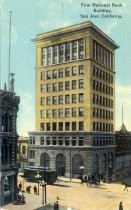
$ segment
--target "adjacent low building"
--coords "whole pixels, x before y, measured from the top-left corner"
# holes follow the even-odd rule
[[[131,174],[131,132],[127,131],[127,130],[124,124],[123,124],[120,130],[121,131],[116,131],[116,167],[117,175],[121,177],[122,176],[128,176],[126,175]]]
[[[27,166],[27,162],[28,148],[28,137],[23,136],[19,136],[17,144],[17,160],[19,164],[19,172],[23,173],[24,172],[24,168],[28,167]]]

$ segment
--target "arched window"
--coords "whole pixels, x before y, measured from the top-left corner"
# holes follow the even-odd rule
[[[56,158],[56,170],[58,175],[60,176],[64,176],[65,174],[65,158],[63,154],[58,154]]]
[[[49,168],[50,166],[50,158],[48,154],[47,153],[43,153],[41,156],[40,161],[40,166],[43,166],[45,168]]]
[[[75,175],[79,175],[80,173],[80,168],[79,170],[80,166],[83,166],[83,157],[80,155],[77,154],[73,156],[72,163],[72,176],[75,177]]]

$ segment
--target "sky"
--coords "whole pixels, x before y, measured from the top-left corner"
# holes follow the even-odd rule
[[[15,89],[16,95],[20,96],[20,102],[17,123],[17,130],[19,135],[27,136],[29,131],[35,131],[35,92],[36,58],[35,45],[32,41],[36,36],[37,34],[63,27],[87,21],[91,21],[112,39],[120,46],[116,51],[115,61],[116,81],[116,117],[115,124],[116,130],[120,130],[122,123],[122,105],[123,107],[123,121],[128,131],[131,131],[131,26],[131,0],[112,1],[108,0],[83,0],[29,0],[0,0],[0,29],[1,33],[0,52],[1,56],[0,60],[1,72],[1,88],[4,88],[4,83],[8,81],[9,57],[9,25],[10,11],[12,11],[11,22],[11,72],[15,73]],[[90,15],[100,15],[102,12],[93,12],[92,3],[97,3],[106,4],[110,3],[110,7],[95,7],[97,9],[111,9],[112,15],[121,15],[122,18],[91,18]],[[81,14],[86,15],[86,18],[81,18]],[[112,3],[117,4],[116,6],[112,7]],[[62,2],[63,4],[63,16],[62,13]],[[87,7],[82,5],[91,4]],[[122,7],[118,6],[121,2]],[[109,14],[108,12],[103,14]]]

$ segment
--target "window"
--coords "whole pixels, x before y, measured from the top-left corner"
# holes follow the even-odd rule
[[[70,59],[70,47],[71,43],[69,42],[67,43],[66,44],[66,51],[65,55],[66,57],[66,61],[69,61]]]
[[[79,123],[79,131],[83,131],[84,129],[84,124],[81,120]]]
[[[59,82],[59,91],[63,91],[63,82]]]
[[[66,68],[65,69],[65,77],[69,77],[70,75],[70,68],[68,67]]]
[[[42,54],[41,58],[42,56],[42,62],[41,63],[43,67],[45,64],[45,60],[46,52],[46,48],[42,48],[41,51],[41,56]]]
[[[53,83],[52,90],[53,92],[57,91],[57,84],[55,83]]]
[[[40,102],[41,106],[43,106],[45,102],[45,97],[41,97],[41,101]]]
[[[76,70],[77,72],[76,66],[73,66],[72,69],[72,76],[76,75]]]
[[[79,57],[81,60],[84,56],[84,40],[82,39],[80,40],[79,41]]]
[[[51,55],[52,47],[48,47],[47,50],[47,65],[50,65],[51,63]]]
[[[62,118],[63,116],[63,109],[59,109],[59,117]]]
[[[83,93],[79,93],[79,101],[80,103],[84,102],[84,94]]]
[[[63,104],[63,95],[60,95],[59,98],[59,104]]]
[[[44,137],[42,135],[40,138],[40,145],[44,145]]]
[[[77,58],[77,41],[73,41],[72,44],[72,56],[73,60],[76,60]]]
[[[22,154],[25,155],[26,153],[26,146],[22,146]]]
[[[70,110],[71,109],[67,108],[65,110],[65,117],[69,117],[70,115]]]
[[[51,103],[51,97],[47,97],[47,105],[50,105]]]
[[[65,103],[68,104],[70,103],[70,95],[65,95]]]
[[[49,145],[50,145],[50,137],[46,137],[46,144]]]
[[[59,78],[63,78],[63,69],[60,69],[59,72]]]
[[[83,75],[84,73],[84,66],[83,65],[79,65],[79,75]]]
[[[51,79],[51,71],[47,71],[47,79]]]
[[[56,46],[53,46],[53,64],[56,64],[57,62],[57,56],[58,58],[57,53],[57,51],[58,45],[54,45]]]
[[[69,122],[65,122],[65,131],[69,131],[70,129],[70,123]]]
[[[53,70],[53,75],[52,76],[53,78],[57,78],[57,70]]]
[[[51,92],[51,84],[47,84],[46,87],[47,92]]]
[[[53,118],[56,118],[57,116],[57,111],[58,110],[54,109],[53,108],[52,113]]]
[[[29,150],[29,156],[31,159],[35,159],[35,150]]]
[[[76,103],[76,94],[72,94],[72,103]]]
[[[72,146],[76,146],[76,140],[72,140]]]
[[[30,139],[30,144],[35,144],[35,136],[31,136]]]
[[[59,131],[63,131],[63,122],[59,122]]]
[[[49,108],[46,112],[46,117],[49,118],[50,118],[50,112]]]
[[[72,122],[72,131],[76,131],[76,122]]]
[[[48,131],[50,131],[50,123],[46,123],[47,132]]]
[[[41,72],[41,80],[45,80],[46,79],[45,74],[45,72]]]
[[[71,82],[67,81],[65,83],[65,90],[70,90],[70,83]]]
[[[54,121],[52,124],[52,130],[55,131],[57,130],[57,125]]]
[[[79,107],[79,116],[84,116],[84,108],[83,107]]]
[[[41,118],[44,118],[44,110],[41,110],[40,113]]]
[[[54,96],[52,98],[52,102],[55,106],[57,103],[57,98],[58,97]]]
[[[72,117],[76,117],[76,108],[72,108]]]
[[[83,146],[83,140],[79,140],[79,146]]]
[[[44,123],[41,123],[40,125],[41,131],[44,131]]]
[[[41,92],[45,92],[45,84],[41,84]]]
[[[65,145],[69,145],[69,137],[65,137]]]
[[[79,81],[79,89],[84,88],[84,81],[85,80],[81,79]]]
[[[72,80],[72,89],[76,89],[76,80]]]

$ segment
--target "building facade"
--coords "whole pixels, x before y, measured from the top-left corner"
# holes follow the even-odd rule
[[[11,87],[8,91],[6,90],[0,90],[0,206],[14,201],[16,197],[17,185],[17,176],[18,168],[16,160],[17,150],[17,139],[18,137],[16,129],[16,123],[18,108],[18,106],[20,99],[19,97],[15,95],[13,86],[12,82]]]
[[[17,144],[17,160],[19,163],[19,172],[23,173],[24,172],[24,168],[28,167],[27,166],[28,148],[28,137],[23,136],[19,136]]]
[[[127,130],[124,124],[123,124],[120,130],[121,131],[116,131],[116,170],[118,175],[122,176],[126,176],[130,174],[131,174],[131,132],[127,131]]]
[[[29,145],[29,154],[28,165],[45,165],[57,171],[58,175],[76,177],[80,172],[80,166],[83,166],[83,173],[87,174],[95,172],[108,173],[109,169],[113,172],[115,169],[115,141],[114,128],[115,92],[115,51],[119,46],[91,22],[86,22],[71,26],[45,33],[37,35],[36,39],[33,40],[36,45],[36,132],[29,132],[29,136],[30,140]]]

